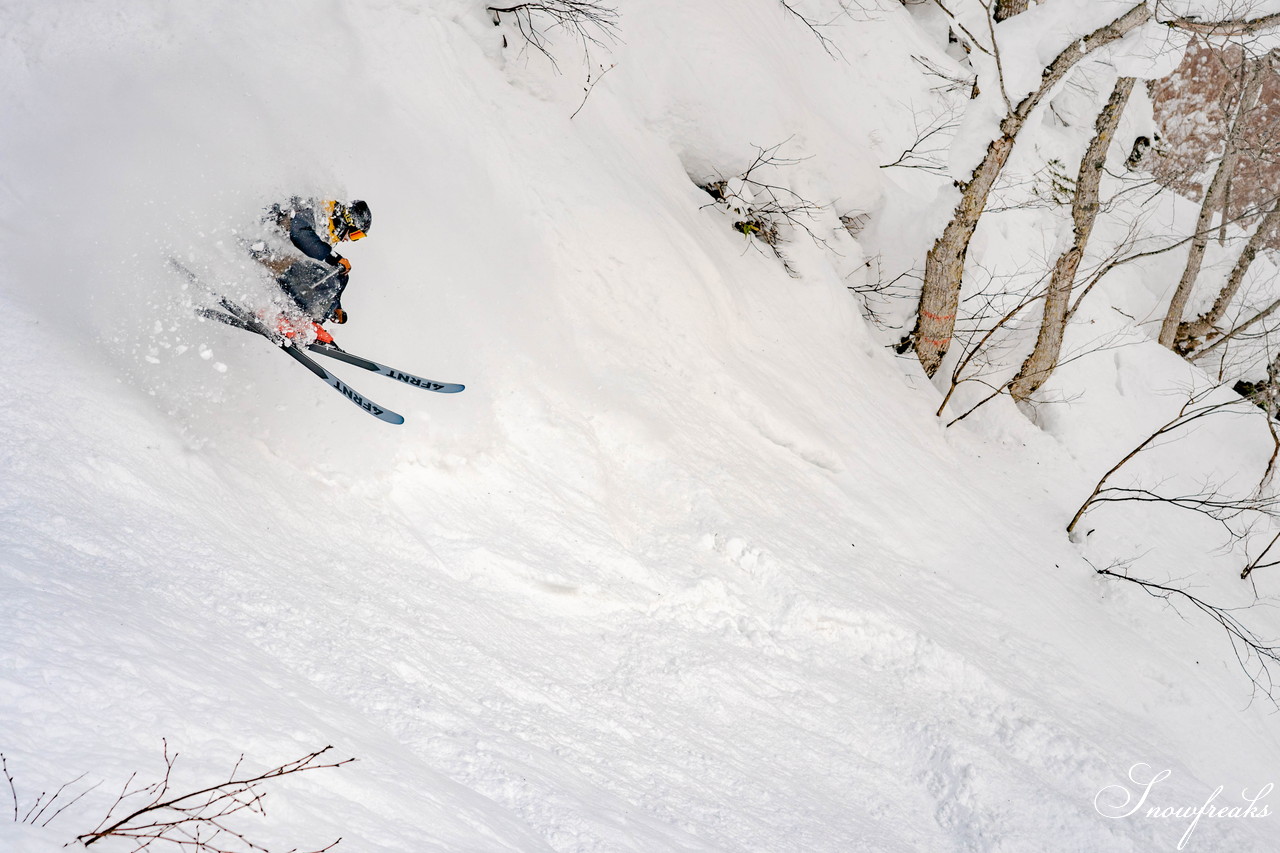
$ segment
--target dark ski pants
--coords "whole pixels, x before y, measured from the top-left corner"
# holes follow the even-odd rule
[[[293,262],[276,280],[282,289],[306,315],[316,322],[325,322],[339,305],[341,295],[349,279],[340,268],[309,260]]]

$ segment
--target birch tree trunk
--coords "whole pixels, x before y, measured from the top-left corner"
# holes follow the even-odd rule
[[[1210,234],[1214,214],[1222,207],[1222,199],[1240,153],[1239,137],[1243,128],[1245,116],[1257,102],[1263,79],[1261,63],[1254,62],[1244,69],[1240,99],[1228,129],[1222,157],[1203,198],[1186,264],[1163,321],[1158,340],[1163,347],[1174,348],[1182,317],[1201,269]]]
[[[1099,190],[1107,153],[1135,83],[1134,77],[1120,77],[1095,121],[1095,133],[1080,163],[1072,204],[1073,238],[1071,246],[1061,254],[1055,265],[1045,298],[1042,322],[1034,349],[1011,384],[1011,394],[1016,400],[1023,401],[1040,388],[1057,366],[1066,326],[1070,297],[1076,274],[1095,223],[1099,209]]]
[[[993,186],[1010,154],[1018,134],[1035,108],[1078,62],[1091,52],[1114,42],[1151,19],[1153,8],[1143,1],[1116,19],[1066,47],[1043,72],[1040,86],[1021,101],[1000,122],[1000,136],[989,145],[982,160],[961,188],[961,198],[949,223],[926,257],[924,280],[915,327],[904,345],[913,347],[927,375],[933,377],[950,345],[954,331],[967,249]]]
[[[1179,324],[1175,349],[1183,355],[1193,352],[1201,343],[1200,339],[1214,331],[1243,282],[1245,275],[1268,237],[1280,226],[1280,198],[1262,219],[1241,252],[1226,282],[1209,310],[1195,319]]]
[[[1243,332],[1253,325],[1266,319],[1280,309],[1280,300],[1276,300],[1267,307],[1214,340],[1210,345],[1201,350],[1192,353],[1186,358],[1193,362],[1206,355]]]

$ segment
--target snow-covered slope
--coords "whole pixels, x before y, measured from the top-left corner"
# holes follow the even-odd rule
[[[618,43],[584,54],[571,38],[552,42],[560,73],[472,0],[175,4],[63,2],[0,5],[0,176],[5,392],[0,411],[0,745],[23,802],[80,774],[105,784],[40,832],[0,823],[0,847],[59,843],[97,821],[128,774],[162,771],[161,739],[180,752],[179,781],[207,784],[242,755],[258,770],[330,744],[359,763],[282,781],[270,794],[268,819],[242,824],[265,846],[390,851],[544,851],[1147,850],[1174,847],[1192,819],[1100,814],[1133,765],[1173,772],[1150,796],[1157,806],[1200,806],[1219,784],[1233,804],[1272,781],[1280,746],[1219,631],[1097,577],[1061,529],[1097,477],[1135,440],[1183,369],[1169,354],[1140,345],[1089,373],[1111,377],[1096,405],[1045,434],[1008,408],[946,431],[933,416],[939,394],[862,316],[847,287],[877,254],[882,264],[919,254],[947,196],[912,174],[895,184],[877,167],[908,145],[935,83],[912,57],[950,61],[905,9],[891,2],[831,27],[835,58],[778,2],[624,3]],[[174,255],[223,288],[243,288],[255,273],[236,246],[264,205],[298,192],[369,199],[375,226],[348,254],[355,265],[343,345],[469,390],[447,398],[334,368],[409,419],[400,429],[375,422],[250,335],[192,319]],[[740,173],[762,148],[784,143],[782,181],[828,210],[784,249],[797,275],[740,233],[693,182]],[[1106,535],[1113,554],[1165,542],[1147,567],[1158,578],[1191,573],[1176,562],[1196,531],[1163,514],[1133,512]],[[1269,850],[1275,819],[1223,819],[1196,825],[1188,850]],[[1225,603],[1245,597],[1211,555],[1194,557],[1195,582]],[[863,245],[837,227],[841,213],[879,214]],[[1240,430],[1241,454],[1266,454],[1266,436]]]

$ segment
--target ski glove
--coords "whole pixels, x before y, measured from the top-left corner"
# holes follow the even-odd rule
[[[334,308],[330,317],[331,321],[339,325],[345,324],[348,318],[345,310],[339,307],[340,308]]]

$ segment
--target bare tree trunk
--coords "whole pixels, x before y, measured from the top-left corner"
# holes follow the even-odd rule
[[[1144,1],[1113,21],[1065,48],[1043,72],[1040,86],[1021,101],[1000,123],[1000,136],[989,145],[984,158],[961,189],[961,199],[944,231],[928,254],[916,325],[902,348],[913,347],[927,375],[933,377],[949,347],[954,330],[967,249],[991,190],[1011,152],[1017,135],[1036,106],[1086,54],[1118,40],[1152,18],[1152,8]]]
[[[1189,355],[1188,360],[1193,362],[1206,355],[1229,340],[1242,333],[1253,325],[1266,319],[1280,309],[1280,298],[1265,308],[1216,339],[1208,346],[1203,349]]]
[[[975,230],[990,191],[1013,147],[1014,137],[1006,133],[990,144],[982,163],[968,183],[962,187],[961,202],[941,236],[926,256],[924,284],[921,295],[916,326],[912,336],[917,354],[927,374],[933,377],[950,345],[954,330],[967,247]]]
[[[1262,219],[1241,252],[1226,282],[1209,310],[1195,319],[1179,324],[1175,349],[1184,355],[1193,352],[1201,343],[1198,339],[1210,334],[1221,320],[1231,302],[1237,294],[1247,272],[1266,240],[1280,224],[1280,199],[1277,199],[1272,208]]]
[[[1220,246],[1225,246],[1227,239],[1227,233],[1229,218],[1229,212],[1231,203],[1232,181],[1234,175],[1229,173],[1225,179],[1219,207],[1220,211],[1219,227],[1217,240]]]
[[[1046,295],[1042,321],[1035,347],[1020,369],[1010,388],[1012,396],[1019,401],[1025,400],[1045,382],[1056,367],[1062,346],[1071,294],[1077,270],[1092,232],[1099,209],[1099,188],[1108,150],[1135,83],[1134,77],[1120,77],[1095,121],[1095,133],[1080,163],[1072,205],[1073,243],[1056,261]]]
[[[1263,79],[1261,62],[1253,62],[1243,69],[1241,95],[1227,132],[1223,155],[1202,201],[1188,258],[1181,278],[1172,298],[1159,335],[1159,344],[1172,349],[1176,342],[1179,325],[1199,274],[1210,237],[1213,215],[1221,208],[1224,192],[1241,152],[1238,138],[1243,128],[1245,116],[1257,102]]]
[[[994,17],[997,22],[1005,20],[1018,14],[1025,11],[1029,5],[1029,0],[996,0],[994,12]]]

